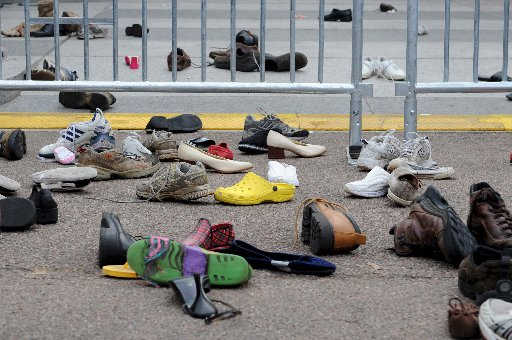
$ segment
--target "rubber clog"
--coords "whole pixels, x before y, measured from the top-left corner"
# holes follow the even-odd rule
[[[178,278],[190,276],[194,274],[204,274],[208,276],[212,285],[221,286],[231,286],[243,284],[249,280],[252,273],[252,269],[246,260],[239,256],[228,254],[223,254],[212,252],[196,247],[185,246],[178,242],[162,237],[147,237],[134,243],[128,248],[127,256],[128,264],[138,275],[149,281],[162,285],[169,285],[171,280]]]
[[[220,187],[215,191],[215,200],[222,202],[237,205],[254,205],[266,202],[283,202],[291,200],[294,196],[295,192],[295,186],[287,183],[276,183],[270,182],[252,172],[249,172],[243,177],[241,181],[234,185],[228,188]]]

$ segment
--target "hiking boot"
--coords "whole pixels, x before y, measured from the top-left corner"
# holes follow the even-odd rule
[[[272,130],[277,131],[288,138],[301,139],[308,137],[309,131],[305,129],[296,128],[292,127],[285,123],[276,116],[272,114],[265,114],[265,117],[261,120],[257,121],[251,115],[247,115],[244,124],[244,130],[247,130],[256,128],[262,130]]]
[[[191,60],[187,53],[182,49],[181,48],[177,48],[177,71],[181,71],[191,65]],[[173,61],[172,50],[167,57],[167,63],[169,72],[170,71],[172,71],[172,59]]]
[[[186,201],[199,199],[213,194],[213,192],[210,188],[204,165],[197,161],[195,165],[183,162],[176,162],[164,167],[163,167],[153,175],[151,179],[147,182],[138,184],[136,191],[138,197],[151,200],[164,200],[169,199]]]
[[[388,172],[381,168],[376,166],[368,173],[364,179],[344,184],[344,191],[350,194],[357,196],[371,198],[385,196],[388,188],[388,182],[391,176]]]
[[[99,153],[95,151],[90,147],[86,146],[78,147],[77,154],[77,162],[78,166],[95,168],[97,171],[97,176],[94,180],[105,180],[115,178],[140,178],[149,176],[156,172],[160,166],[158,160],[143,158],[136,156],[127,156],[118,152],[110,150]]]
[[[478,243],[484,245],[491,247],[498,248],[512,247],[512,217],[503,200],[500,194],[495,191],[487,182],[481,182],[470,186],[470,211],[468,217],[468,228],[475,237]]]
[[[479,313],[479,328],[483,337],[486,339],[512,339],[512,303],[497,299],[489,299],[481,305]]]
[[[463,258],[470,254],[476,245],[476,241],[465,225],[453,209],[434,186],[429,186],[423,195],[418,198],[412,205],[408,218],[401,222],[390,230],[390,234],[394,236],[395,251],[398,256],[408,256],[423,255],[436,257],[441,254],[445,261],[456,266],[461,262]]]
[[[363,146],[356,164],[360,170],[370,170],[377,166],[385,168],[391,160],[399,157],[402,145],[399,139],[393,136],[394,130],[389,130],[379,135],[373,137],[368,141],[362,139]]]
[[[303,209],[302,229],[300,237],[304,244],[310,245],[312,252],[317,255],[326,254],[332,254],[352,251],[366,243],[366,237],[361,231],[354,219],[349,215],[345,207],[339,204],[331,202],[321,198],[313,198],[303,201],[298,210]],[[298,239],[298,222],[299,214],[297,214],[297,218],[295,226],[295,238]]]
[[[39,185],[35,184],[32,187],[32,192],[29,198],[34,204],[36,211],[36,223],[41,225],[48,224],[53,224],[57,223],[58,219],[58,211],[57,202],[53,198],[49,189],[42,189]]]
[[[25,131],[18,129],[14,130],[8,131],[0,131],[0,157],[3,157],[9,160],[19,160],[23,158],[24,154],[26,154],[26,142]]]
[[[178,159],[178,146],[176,141],[173,137],[173,134],[169,132],[153,130],[153,133],[143,140],[142,143],[145,147],[155,154],[161,161],[168,160],[174,160]]]
[[[479,304],[489,297],[501,295],[502,299],[512,302],[512,293],[511,289],[512,285],[512,261],[511,257],[512,253],[509,249],[505,251],[478,245],[474,252],[464,259],[459,266],[458,279],[458,285],[459,289],[463,295],[474,300]],[[508,290],[506,288],[507,282],[510,282]]]
[[[329,14],[325,15],[324,16],[324,21],[334,21],[347,22],[351,22],[352,20],[352,11],[351,9],[341,10],[334,8],[333,8]]]
[[[112,94],[108,92],[59,92],[59,103],[68,108],[79,109],[86,109],[95,110],[98,108],[102,110],[102,111],[107,110],[116,102],[116,98]]]
[[[82,145],[90,143],[91,139],[95,133],[95,131],[102,132],[109,132],[111,128],[109,123],[104,116],[103,112],[99,109],[96,109],[95,113],[90,121],[73,123],[68,126],[66,130],[60,130],[60,136],[56,143],[47,145],[40,149],[38,155],[43,158],[54,158],[54,149],[59,146],[63,146],[72,151],[76,151],[76,148]]]
[[[448,322],[450,335],[454,338],[479,338],[480,333],[478,323],[478,316],[479,312],[478,307],[471,303],[464,303],[458,298],[451,298],[449,302],[448,318]]]
[[[414,175],[414,173],[408,168],[401,167],[394,170],[391,174],[389,181],[389,187],[387,195],[388,198],[402,206],[408,206],[412,204],[414,200],[418,197],[422,182]]]

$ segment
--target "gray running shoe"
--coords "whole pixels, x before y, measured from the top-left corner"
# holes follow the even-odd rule
[[[195,165],[183,162],[176,162],[164,167],[163,167],[153,175],[151,179],[147,182],[141,183],[137,185],[136,190],[137,196],[144,199],[155,200],[163,200],[170,199],[187,201],[194,200],[214,194],[209,185],[206,172],[204,165],[197,161]]]
[[[116,143],[114,136],[110,134],[110,130],[102,129],[95,129],[94,134],[90,141],[91,146],[96,152],[100,152],[113,149]]]
[[[293,128],[286,124],[274,115],[270,114],[266,114],[266,115],[262,120],[258,121],[256,120],[250,115],[247,116],[244,123],[244,130],[247,131],[251,129],[266,130],[266,131],[273,130],[279,132],[283,135],[287,137],[296,139],[300,140],[305,138],[309,136],[309,131],[304,129]]]
[[[178,159],[178,146],[176,141],[173,137],[173,134],[170,132],[153,130],[153,133],[143,140],[142,139],[142,144],[148,149],[156,155],[161,161],[166,160],[173,160]]]
[[[376,165],[384,169],[392,159],[399,157],[402,146],[400,140],[393,135],[396,130],[389,130],[379,135],[373,137],[368,141],[362,139],[363,146],[356,164],[360,170],[372,170]]]

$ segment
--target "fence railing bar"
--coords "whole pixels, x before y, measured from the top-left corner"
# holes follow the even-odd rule
[[[408,92],[405,98],[404,105],[404,136],[406,139],[409,135],[409,132],[416,132],[417,126],[417,101],[416,94],[417,72],[417,44],[418,22],[418,0],[408,0],[407,7],[407,32],[406,63],[406,80],[408,84]]]
[[[24,11],[25,23],[24,27],[25,49],[26,69],[25,73],[27,81],[31,79],[31,54],[30,31],[30,19],[29,4],[30,4],[29,0],[24,0]]]
[[[350,100],[350,115],[349,146],[356,146],[361,145],[362,113],[362,95],[361,90],[362,60],[363,36],[363,23],[362,19],[363,15],[364,0],[353,0],[352,13],[353,11],[352,32],[352,55],[351,78],[351,82],[355,88],[359,90],[352,93]]]
[[[477,83],[471,82],[450,82],[446,83],[442,82],[438,83],[418,83],[416,86],[416,92],[419,93],[491,93],[508,92],[512,92],[512,82],[481,82]]]
[[[118,0],[113,0],[113,14],[112,18],[113,24],[112,36],[113,42],[113,80],[116,81],[119,79],[118,62]]]
[[[474,45],[473,54],[473,82],[478,82],[479,56],[479,38],[480,16],[480,0],[475,0],[474,9],[474,36],[473,41]]]
[[[230,17],[230,62],[231,80],[232,82],[236,81],[236,43],[235,39],[236,31],[236,0],[231,0]]]
[[[290,81],[291,83],[295,82],[295,41],[296,29],[295,25],[296,7],[296,0],[290,0]]]
[[[75,24],[82,25],[84,20],[84,15],[79,17],[59,17],[60,24]],[[88,24],[105,25],[113,25],[113,18],[88,18]],[[33,24],[54,24],[53,17],[38,17],[34,18],[30,18],[30,22]]]
[[[83,12],[82,31],[84,34],[84,78],[85,80],[89,80],[89,27],[89,17],[88,12],[89,14],[88,5],[88,0],[83,0]]]
[[[201,0],[201,79],[203,82],[206,81],[206,66],[207,68],[206,59],[206,45],[207,35],[206,24],[207,0]]]
[[[147,66],[148,61],[147,56],[147,6],[147,0],[142,0],[142,55],[142,79],[143,81],[147,81]]]
[[[449,73],[450,45],[450,41],[451,19],[451,0],[445,0],[444,24],[444,62],[443,81],[449,81]]]
[[[3,59],[4,59],[2,54],[6,54],[7,53],[3,51],[2,46],[2,34],[0,34],[0,80],[3,80]],[[2,28],[1,21],[1,19],[2,11],[0,7],[0,32]]]
[[[265,82],[265,54],[266,48],[265,44],[266,38],[265,40],[266,24],[266,0],[260,0],[260,42],[259,40],[260,54],[259,66],[260,72],[260,82]]]
[[[503,42],[503,56],[502,77],[502,81],[507,81],[508,77],[508,49],[509,41],[508,43],[509,31],[509,21],[510,13],[509,15],[510,7],[510,0],[504,0],[504,19]]]
[[[54,36],[54,44],[55,66],[55,80],[60,81],[60,35],[59,12],[59,0],[53,0],[53,14]]]
[[[171,44],[172,52],[172,80],[175,81],[177,80],[177,0],[173,0],[171,1],[172,13],[172,36],[171,40],[172,40]]]
[[[324,59],[324,40],[325,38],[324,23],[325,1],[326,0],[320,0],[319,3],[319,12],[318,16],[319,24],[319,37],[318,70],[318,80],[321,84],[323,81]]]

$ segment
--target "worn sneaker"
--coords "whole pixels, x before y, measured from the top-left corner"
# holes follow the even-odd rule
[[[390,162],[387,168],[388,171],[393,171],[398,168],[406,168],[416,176],[420,179],[432,179],[436,180],[450,178],[454,176],[455,170],[451,167],[440,167],[436,165],[430,166],[421,166],[407,160],[403,158],[397,158]]]
[[[462,261],[459,267],[458,278],[458,285],[459,289],[463,295],[474,300],[479,304],[487,298],[500,296],[500,298],[505,299],[512,302],[512,262],[510,249],[501,250],[479,245],[473,252]],[[503,287],[503,283],[508,283],[509,288]]]
[[[344,185],[344,191],[352,195],[371,198],[376,197],[380,197],[386,195],[387,190],[388,186],[388,182],[391,175],[386,171],[380,167],[376,166],[367,174],[365,178],[361,180],[348,183]]]
[[[123,140],[122,151],[124,155],[130,157],[130,156],[141,157],[148,157],[152,155],[152,152],[145,147],[138,139],[137,136],[128,136]]]
[[[14,130],[8,131],[0,131],[0,157],[3,157],[9,160],[19,160],[23,158],[24,154],[26,154],[26,140],[25,131],[18,129]]]
[[[478,322],[482,335],[485,339],[492,340],[504,339],[511,340],[512,338],[512,303],[497,299],[489,299],[481,305],[479,313],[479,322]]]
[[[378,64],[377,75],[380,77],[391,80],[405,80],[405,72],[401,69],[391,60],[382,57],[378,60]]]
[[[268,131],[273,130],[279,132],[283,135],[290,138],[301,139],[308,137],[309,131],[305,129],[293,128],[288,125],[272,114],[266,114],[262,120],[258,121],[254,119],[251,115],[246,116],[244,124],[244,130],[246,131],[254,128]]]
[[[369,141],[362,139],[363,147],[357,161],[357,165],[360,170],[370,170],[377,166],[385,168],[391,160],[399,157],[402,146],[401,141],[393,135],[396,130],[388,130],[380,135],[372,137]]]
[[[97,152],[101,152],[115,148],[116,142],[115,137],[111,133],[111,131],[106,131],[103,129],[95,129],[94,134],[90,141],[91,147]]]
[[[105,118],[102,111],[100,109],[96,109],[92,119],[86,122],[79,122],[70,124],[66,130],[61,130],[59,138],[56,143],[45,146],[39,150],[39,156],[45,158],[54,158],[54,149],[58,146],[63,146],[72,151],[76,151],[79,146],[90,143],[91,137],[92,137],[96,128],[106,131],[110,131],[111,129],[109,122]]]
[[[106,151],[99,153],[95,151],[90,147],[82,146],[77,151],[77,160],[78,166],[95,168],[97,171],[97,176],[94,180],[105,180],[113,178],[138,178],[150,176],[158,170],[160,166],[158,160],[140,157],[132,155],[128,156],[112,150]]]
[[[186,201],[199,199],[213,194],[208,183],[206,171],[203,164],[197,161],[195,165],[183,162],[176,162],[164,167],[163,167],[153,175],[151,179],[147,182],[138,184],[136,190],[137,196],[144,199],[155,200],[165,200],[169,199]]]
[[[487,182],[481,182],[471,185],[470,190],[470,211],[468,217],[468,228],[480,244],[496,248],[512,247],[512,217],[503,200],[500,194],[495,191]]]
[[[153,132],[146,138],[142,140],[142,144],[148,149],[156,155],[161,161],[168,160],[174,160],[178,159],[178,145],[171,132],[153,130]]]
[[[456,266],[468,255],[472,252],[476,245],[476,240],[454,210],[434,186],[429,186],[423,195],[418,198],[413,204],[408,218],[401,222],[390,230],[390,234],[394,236],[395,253],[400,256],[427,255],[438,257],[440,254],[445,261]]]
[[[419,196],[419,191],[421,187],[422,183],[414,174],[409,168],[400,167],[394,170],[391,174],[389,181],[389,187],[387,197],[398,204],[404,206],[408,206],[412,204],[415,199]]]
[[[364,80],[369,78],[376,74],[377,72],[378,61],[373,59],[369,57],[368,57],[363,60],[362,69],[362,79]]]

